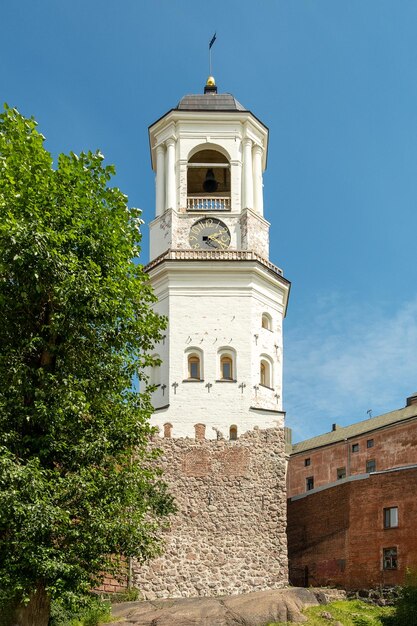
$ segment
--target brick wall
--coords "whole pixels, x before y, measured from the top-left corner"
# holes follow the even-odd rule
[[[417,503],[415,495],[417,488],[417,468],[410,468],[373,474],[361,480],[351,480],[315,493],[288,501],[288,543],[290,578],[291,584],[305,584],[306,567],[308,571],[308,584],[342,586],[350,589],[367,588],[383,585],[402,584],[406,568],[417,566],[417,537],[415,530],[417,519]],[[383,548],[396,547],[398,554],[397,570],[384,570],[382,566]],[[384,529],[383,510],[389,507],[398,507],[398,527]]]
[[[366,480],[351,484],[349,544],[349,552],[347,557],[348,583],[351,588],[362,587],[361,582],[365,576],[373,586],[381,584],[403,584],[406,568],[417,568],[417,536],[416,532],[417,518],[417,469],[406,469],[398,471],[372,475]],[[396,546],[398,551],[398,570],[382,570],[382,549]],[[398,506],[398,527],[385,529],[383,523],[383,508]]]
[[[106,574],[104,577],[103,583],[97,588],[93,591],[100,593],[107,593],[111,594],[116,593],[121,593],[125,592],[128,588],[128,568],[129,570],[128,561],[122,557],[123,565],[123,570],[119,578],[114,578],[113,576]]]
[[[329,489],[292,501],[288,500],[288,550],[290,573],[290,582],[295,585],[304,585],[343,586],[345,580],[346,550],[347,533],[349,525],[349,501],[350,483],[345,483],[337,487]]]
[[[111,594],[116,593],[121,593],[125,592],[128,588],[127,576],[125,580],[118,580],[110,576],[105,576],[104,580],[102,585],[94,590],[100,593],[107,593]]]
[[[289,462],[287,491],[289,497],[306,492],[306,477],[314,476],[314,486],[315,488],[337,481],[337,468],[346,467],[346,476],[366,473],[366,461],[375,460],[377,471],[413,464],[417,462],[417,419],[399,423],[373,431],[335,443],[291,456]],[[352,444],[358,444],[359,449],[356,453],[352,451]],[[373,440],[373,447],[367,447],[367,440]],[[310,459],[309,465],[305,465],[305,459]]]
[[[161,462],[165,477],[176,500],[178,512],[165,536],[165,551],[163,556],[143,566],[134,563],[134,584],[143,594],[145,598],[168,597],[207,596],[238,593],[279,587],[287,584],[287,566],[284,433],[282,428],[262,430],[256,429],[241,436],[237,441],[177,439],[158,439],[157,444],[163,451]]]

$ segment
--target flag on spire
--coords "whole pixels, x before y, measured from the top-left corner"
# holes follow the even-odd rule
[[[216,34],[215,32],[209,44],[209,50],[210,50],[214,43],[216,39]]]

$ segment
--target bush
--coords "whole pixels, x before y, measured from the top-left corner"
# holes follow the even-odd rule
[[[53,602],[51,609],[51,616],[49,622],[49,626],[97,626],[101,623],[110,621],[111,617],[111,606],[109,602],[96,596],[91,596],[81,604],[78,602],[72,606],[68,606],[59,601]]]
[[[404,586],[401,589],[399,598],[395,606],[395,610],[393,615],[384,619],[384,624],[387,626],[417,626],[417,570],[407,570]]]

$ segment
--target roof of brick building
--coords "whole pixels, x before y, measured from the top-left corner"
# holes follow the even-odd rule
[[[292,454],[303,452],[362,435],[380,428],[386,427],[417,416],[417,403],[403,408],[372,418],[343,427],[335,424],[335,429],[329,432],[300,442],[292,445],[289,451]]]

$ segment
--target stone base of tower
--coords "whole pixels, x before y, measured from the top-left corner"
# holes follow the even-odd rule
[[[133,564],[134,584],[142,593],[145,599],[235,594],[282,587],[288,583],[286,528],[286,506],[284,428],[276,428],[263,430],[254,428],[234,441],[219,440],[157,439],[157,445],[162,451],[161,462],[165,478],[176,501],[178,511],[164,537],[165,543],[163,556],[143,565]]]

